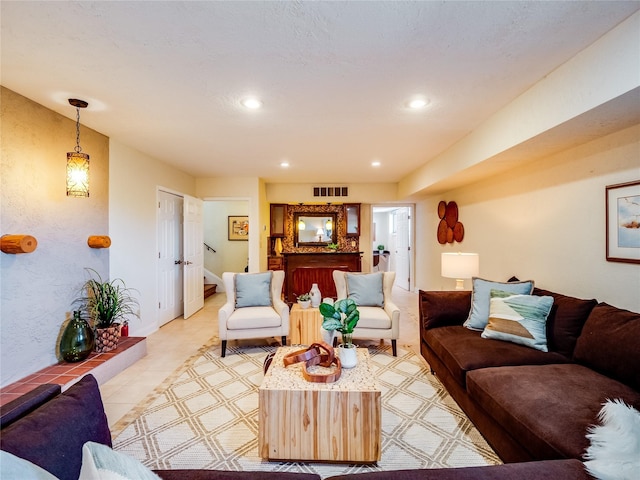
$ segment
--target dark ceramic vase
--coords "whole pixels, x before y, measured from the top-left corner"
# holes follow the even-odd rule
[[[84,360],[90,355],[94,348],[95,342],[94,332],[86,321],[80,317],[80,311],[74,311],[72,320],[70,320],[63,333],[60,342],[60,352],[63,359],[68,362],[76,362]]]

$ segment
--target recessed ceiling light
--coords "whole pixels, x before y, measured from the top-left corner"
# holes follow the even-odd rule
[[[381,166],[381,162],[379,161],[372,161],[371,164],[372,167],[377,167]]]
[[[423,108],[427,105],[427,101],[425,99],[421,98],[415,98],[408,103],[408,106],[412,109],[419,109]]]
[[[241,102],[243,106],[249,109],[255,110],[261,108],[262,104],[262,103],[258,98],[254,97],[245,97]]]
[[[281,167],[284,168],[288,168],[290,165],[288,161],[282,161],[280,164]]]

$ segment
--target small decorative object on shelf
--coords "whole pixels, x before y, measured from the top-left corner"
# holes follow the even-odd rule
[[[320,304],[322,300],[322,295],[317,283],[313,283],[310,292],[311,302],[311,306],[314,307],[318,307]]]
[[[297,301],[301,308],[306,309],[310,307],[311,305],[311,294],[307,293],[303,293],[297,297]]]
[[[95,342],[94,332],[86,321],[82,319],[80,311],[74,311],[73,316],[65,328],[60,341],[60,354],[64,361],[71,362],[78,362],[84,360],[90,355],[94,348]]]
[[[339,245],[336,243],[330,243],[326,245],[329,250],[336,251],[339,249]]]
[[[111,241],[110,237],[105,235],[101,236],[93,235],[88,237],[87,243],[89,247],[94,248],[109,248],[111,245]]]
[[[377,250],[381,253],[384,251],[385,247],[383,244],[381,244],[377,246]]]
[[[338,347],[339,355],[343,368],[352,368],[356,366],[357,362],[357,352],[356,347],[352,342],[353,331],[359,320],[359,313],[356,302],[349,298],[336,301],[333,305],[327,303],[323,303],[319,305],[320,312],[324,319],[322,328],[328,331],[336,330],[342,333],[342,342]]]
[[[0,250],[5,253],[9,254],[32,253],[37,247],[37,241],[35,237],[29,235],[17,234],[15,235],[3,235],[0,239]]]
[[[123,337],[128,337],[129,333],[129,330],[128,321],[124,321],[124,322],[121,327],[120,332],[120,336]]]

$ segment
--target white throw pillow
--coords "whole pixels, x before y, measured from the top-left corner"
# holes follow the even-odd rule
[[[104,445],[92,442],[88,442],[83,445],[82,453],[83,457],[79,480],[161,480],[161,478],[148,469],[138,461],[124,454],[115,451]]]
[[[607,400],[600,412],[598,417],[602,425],[589,427],[587,437],[591,443],[584,456],[584,464],[589,474],[599,480],[637,480],[640,470],[640,412],[620,400]]]

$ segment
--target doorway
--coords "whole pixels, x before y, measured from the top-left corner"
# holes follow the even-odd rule
[[[395,285],[410,292],[413,281],[412,267],[413,263],[413,205],[407,205],[399,206],[376,205],[372,207],[372,242],[373,258],[372,265],[377,265],[378,271],[396,271]],[[383,253],[376,253],[379,246],[383,246]]]
[[[203,307],[204,301],[202,210],[202,201],[193,197],[163,190],[158,190],[157,242],[158,248],[158,323],[159,327],[182,315],[186,319]]]
[[[249,201],[245,199],[227,198],[222,199],[208,198],[204,201],[203,214],[203,234],[204,242],[211,248],[205,250],[204,263],[205,275],[218,285],[217,291],[223,291],[221,277],[223,272],[243,272],[247,269],[249,260],[249,242],[247,238],[229,235],[230,223],[230,218],[236,218],[249,217]]]

